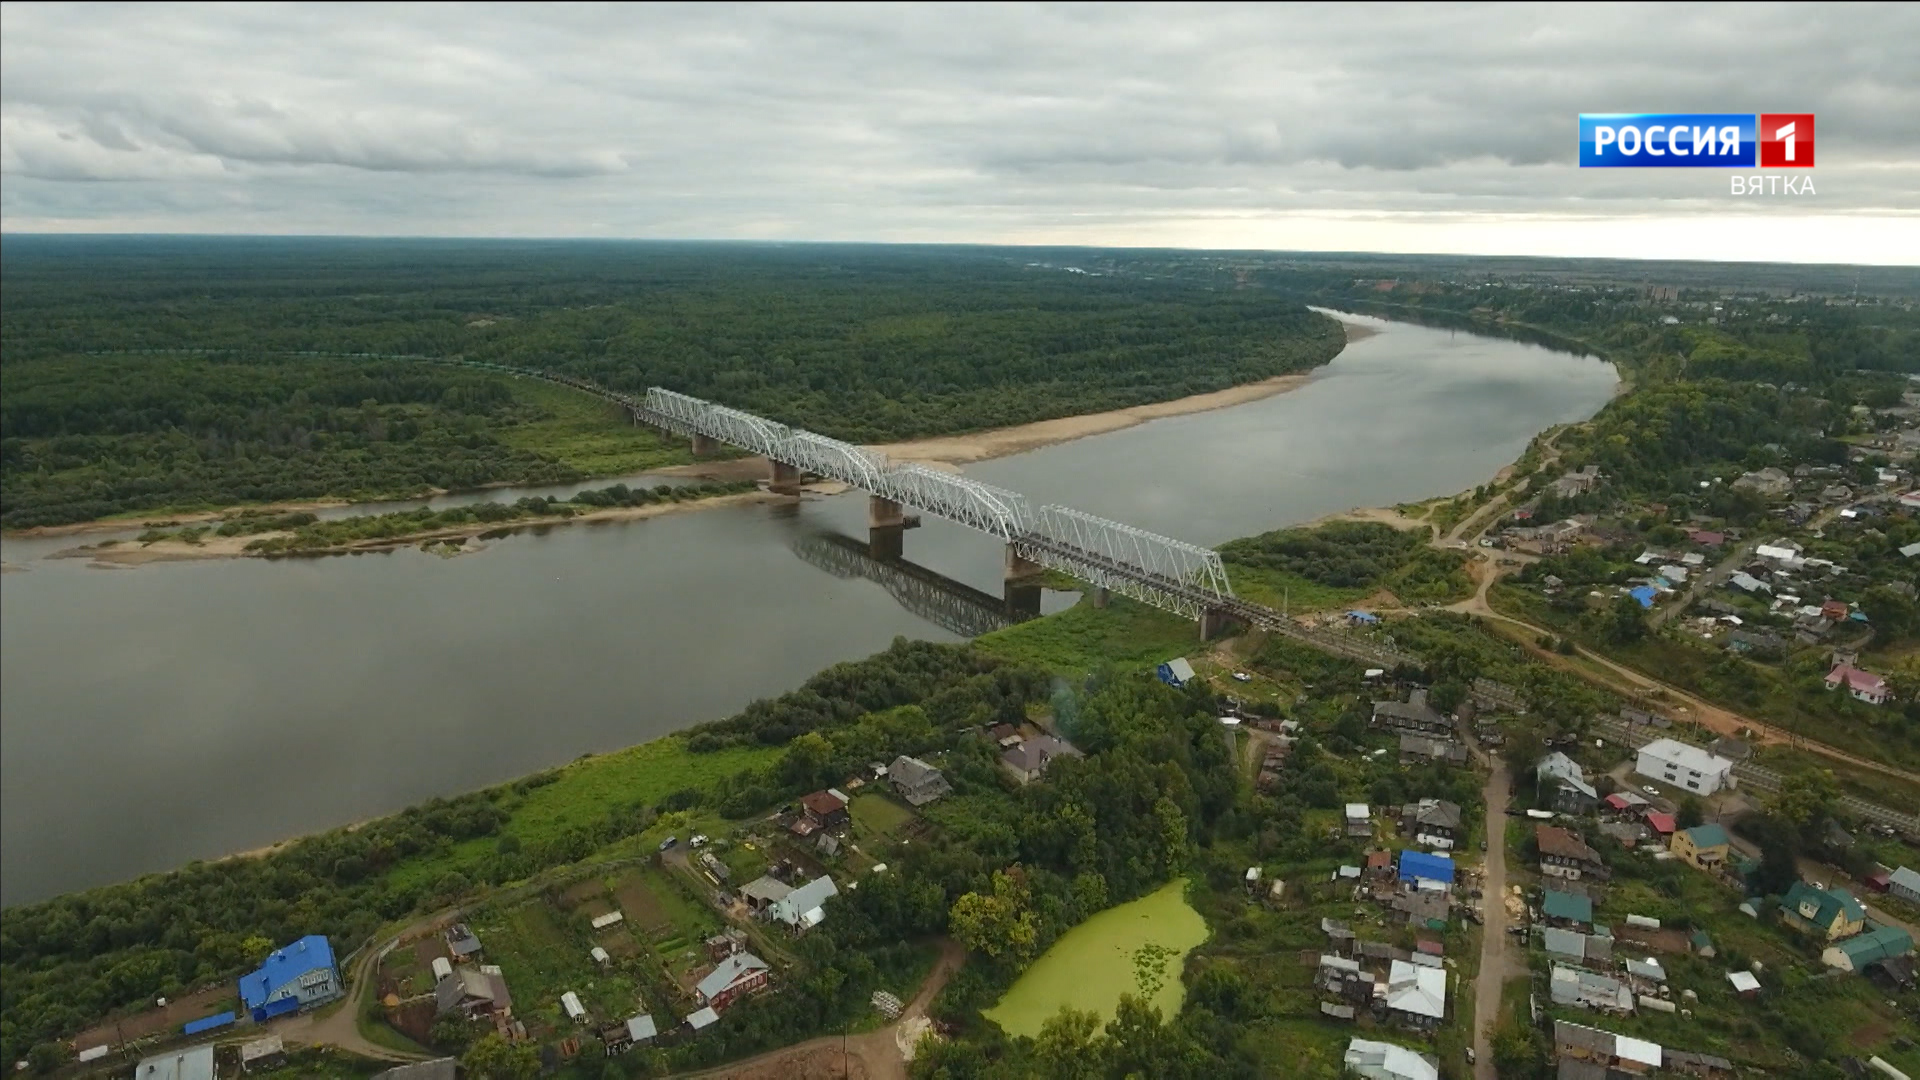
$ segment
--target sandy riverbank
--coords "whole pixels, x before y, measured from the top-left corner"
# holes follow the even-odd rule
[[[578,523],[639,520],[716,506],[737,506],[792,498],[759,491],[686,502],[600,509],[567,517],[551,516],[521,519],[509,522],[475,523],[394,537],[362,540],[334,547],[269,555],[246,549],[252,541],[289,534],[266,533],[237,537],[209,536],[197,544],[176,540],[163,540],[145,544],[129,540],[98,545],[85,545],[56,553],[52,558],[88,558],[93,566],[104,568],[135,567],[152,563],[232,558],[288,558],[388,550],[428,543],[455,541],[465,543],[485,533],[510,532]]]

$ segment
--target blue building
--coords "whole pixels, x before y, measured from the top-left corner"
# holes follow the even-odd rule
[[[1399,862],[1399,880],[1404,882],[1426,880],[1451,886],[1454,881],[1454,864],[1451,858],[1441,855],[1429,854],[1408,849],[1401,851]]]
[[[1195,678],[1194,670],[1185,658],[1177,658],[1159,665],[1156,672],[1160,680],[1176,688],[1183,687]]]
[[[239,984],[242,1001],[256,1023],[329,1002],[343,996],[344,988],[327,937],[310,935],[271,953],[259,969],[241,978]]]

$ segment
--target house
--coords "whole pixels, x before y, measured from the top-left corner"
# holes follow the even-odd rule
[[[1582,768],[1563,752],[1556,751],[1545,756],[1536,767],[1536,785],[1543,799],[1557,811],[1575,814],[1585,814],[1593,811],[1598,798],[1596,790],[1586,782]]]
[[[1733,763],[1701,749],[1670,738],[1663,738],[1647,744],[1638,751],[1635,771],[1640,775],[1650,777],[1700,795],[1712,794],[1724,788],[1731,789],[1736,786],[1732,773]]]
[[[1719,1056],[1687,1051],[1664,1049],[1664,1067],[1669,1070],[1684,1073],[1707,1080],[1730,1080],[1734,1075],[1733,1064],[1727,1059]]]
[[[1888,689],[1883,679],[1879,676],[1844,663],[1835,665],[1826,677],[1826,685],[1829,690],[1839,689],[1844,685],[1850,695],[1855,699],[1874,705],[1884,704],[1888,696]]]
[[[458,1012],[470,1018],[511,1014],[512,1000],[503,977],[497,970],[464,966],[438,981],[435,988],[436,1015],[446,1015]]]
[[[741,890],[741,897],[752,911],[759,912],[764,911],[793,892],[793,887],[770,876],[764,875],[747,884]]]
[[[1386,1008],[1396,1019],[1422,1029],[1436,1028],[1444,1020],[1447,985],[1447,977],[1444,969],[1415,964],[1408,961],[1394,960],[1390,965],[1387,985]]]
[[[1642,807],[1648,805],[1648,800],[1639,794],[1631,791],[1620,791],[1609,795],[1602,800],[1602,804],[1611,812],[1632,814]]]
[[[1657,811],[1647,811],[1644,815],[1644,819],[1650,828],[1661,837],[1670,840],[1677,828],[1677,819],[1675,814]]]
[[[940,770],[917,758],[901,755],[893,760],[888,769],[888,779],[898,793],[912,806],[919,807],[932,802],[950,793],[952,788]]]
[[[1726,537],[1724,533],[1700,529],[1689,531],[1688,538],[1690,542],[1703,547],[1719,547],[1725,543]]]
[[[1729,587],[1736,588],[1749,594],[1763,592],[1771,594],[1772,590],[1771,585],[1743,571],[1739,571],[1733,574],[1728,580]]]
[[[428,1060],[394,1067],[375,1074],[370,1080],[457,1080],[460,1059],[450,1057]]]
[[[1783,497],[1792,491],[1792,479],[1788,474],[1777,468],[1768,467],[1760,470],[1744,473],[1731,484],[1734,489],[1751,490],[1767,498]]]
[[[1401,765],[1439,763],[1456,767],[1465,765],[1468,759],[1468,753],[1463,745],[1450,739],[1443,739],[1403,732],[1400,736],[1399,759]]]
[[[1848,486],[1841,484],[1834,484],[1822,489],[1820,496],[1822,501],[1833,504],[1844,503],[1852,499],[1854,493]]]
[[[1453,730],[1452,722],[1427,703],[1426,689],[1414,689],[1405,703],[1393,700],[1373,702],[1373,726],[1417,734],[1448,736]]]
[[[1432,883],[1420,882],[1415,887],[1395,894],[1388,903],[1392,909],[1406,916],[1407,923],[1418,928],[1443,929],[1447,924],[1451,909],[1449,894],[1443,887],[1427,887]]]
[[[992,726],[988,731],[988,738],[1003,750],[1017,745],[1024,740],[1024,736],[1016,726],[1006,723],[1000,723]]]
[[[696,1001],[704,1007],[716,1010],[723,1009],[739,998],[763,990],[768,984],[770,969],[766,962],[750,952],[740,952],[725,958],[708,974],[699,981],[695,988]]]
[[[1903,865],[1893,871],[1888,878],[1888,890],[1890,894],[1912,903],[1920,904],[1920,873]]]
[[[260,968],[239,980],[239,991],[244,1005],[256,1022],[325,1004],[341,997],[344,991],[328,940],[324,935],[309,935],[270,954]]]
[[[1542,915],[1553,924],[1563,926],[1591,926],[1593,915],[1593,904],[1591,899],[1585,896],[1549,889],[1544,891],[1541,907]]]
[[[1650,957],[1639,959],[1630,957],[1625,960],[1624,965],[1629,975],[1646,983],[1663,984],[1668,980],[1664,968],[1656,958]]]
[[[1673,855],[1694,868],[1716,873],[1726,866],[1730,848],[1730,839],[1725,829],[1717,824],[1705,824],[1674,832],[1668,847]]]
[[[482,951],[482,945],[466,923],[455,923],[444,932],[444,939],[454,961],[468,961],[476,959]]]
[[[1412,882],[1421,887],[1450,887],[1455,879],[1455,868],[1452,859],[1446,855],[1425,853],[1404,848],[1400,853],[1399,864],[1399,881]]]
[[[1914,940],[1907,930],[1893,926],[1881,926],[1838,942],[1826,948],[1822,956],[1823,962],[1829,967],[1848,972],[1864,972],[1869,965],[1908,955],[1913,952]]]
[[[1591,491],[1601,478],[1598,466],[1589,464],[1576,471],[1567,472],[1553,482],[1552,486],[1555,496],[1562,499],[1573,498]]]
[[[1376,995],[1375,976],[1361,969],[1359,961],[1331,955],[1321,955],[1315,979],[1316,987],[1344,1001],[1365,1005],[1371,1003]]]
[[[1366,838],[1371,836],[1372,830],[1370,807],[1364,803],[1347,803],[1344,809],[1344,831],[1347,836],[1357,838]]]
[[[1598,1066],[1601,1071],[1595,1075],[1606,1078],[1615,1072],[1637,1075],[1659,1069],[1663,1061],[1663,1048],[1658,1044],[1556,1019],[1553,1025],[1555,1054],[1562,1059],[1563,1068],[1569,1059]]]
[[[1023,785],[1039,778],[1055,758],[1066,756],[1080,756],[1079,751],[1066,742],[1048,734],[1022,742],[1004,751],[1000,759],[1001,766],[1006,769]]]
[[[1605,879],[1611,875],[1600,856],[1578,835],[1566,829],[1556,826],[1538,825],[1534,831],[1542,873],[1551,877],[1559,877],[1576,881],[1586,877]]]
[[[134,1073],[135,1080],[215,1080],[215,1053],[213,1044],[205,1044],[191,1048],[171,1050],[142,1059]]]
[[[819,924],[825,917],[823,905],[826,900],[840,893],[830,876],[823,875],[793,890],[765,908],[767,917],[796,931],[803,931]]]
[[[835,830],[845,828],[850,822],[847,796],[837,789],[820,790],[801,797],[802,817],[813,824],[816,829]]]
[[[1403,830],[1414,837],[1420,843],[1445,850],[1452,848],[1462,834],[1462,810],[1458,805],[1444,800],[1426,799],[1403,807],[1402,820]]]
[[[1157,676],[1164,682],[1176,688],[1183,687],[1195,678],[1195,673],[1189,662],[1184,658],[1177,658],[1158,665],[1156,670]]]
[[[1440,1074],[1437,1060],[1412,1050],[1388,1043],[1355,1038],[1350,1041],[1343,1059],[1345,1071],[1368,1080],[1439,1080]]]
[[[1592,963],[1611,963],[1613,940],[1608,934],[1601,932],[1587,934],[1574,930],[1548,926],[1541,928],[1543,946],[1550,959],[1561,958],[1577,962]]]
[[[1625,1014],[1634,1012],[1634,999],[1632,991],[1619,980],[1597,972],[1556,962],[1552,967],[1550,979],[1550,996],[1556,1004],[1567,1005],[1593,1010]]]
[[[1857,934],[1864,929],[1865,909],[1847,890],[1817,888],[1803,881],[1796,881],[1781,899],[1781,918],[1787,925],[1831,941]]]

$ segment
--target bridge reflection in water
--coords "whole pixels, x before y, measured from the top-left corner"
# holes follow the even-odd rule
[[[789,545],[802,561],[842,579],[864,578],[882,586],[906,610],[960,637],[969,639],[1039,616],[1041,609],[1041,587],[1032,584],[1008,582],[1006,595],[1000,598],[905,559],[878,556],[867,543],[836,533],[810,532],[801,534]]]

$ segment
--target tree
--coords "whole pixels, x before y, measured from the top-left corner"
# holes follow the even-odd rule
[[[524,1043],[510,1044],[497,1033],[489,1033],[473,1045],[461,1059],[465,1074],[471,1080],[531,1080],[540,1072],[540,1062],[532,1045]]]
[[[1035,1042],[1035,1058],[1043,1067],[1043,1075],[1064,1080],[1090,1080],[1101,1075],[1101,1035],[1098,1015],[1091,1011],[1078,1010],[1063,1005],[1059,1012],[1044,1022]]]
[[[256,965],[260,964],[272,950],[272,942],[264,936],[256,935],[250,935],[242,942],[242,951],[248,963]]]
[[[1434,685],[1429,694],[1429,703],[1442,714],[1452,714],[1466,698],[1468,692],[1466,684],[1456,679],[1448,679]]]
[[[1704,808],[1698,796],[1687,794],[1679,803],[1676,820],[1677,826],[1683,829],[1692,828],[1703,823],[1704,819]]]
[[[1807,767],[1787,774],[1782,780],[1779,790],[1770,801],[1770,808],[1775,815],[1802,832],[1828,819],[1839,797],[1838,785],[1831,770]]]
[[[1883,645],[1897,642],[1914,631],[1917,613],[1915,603],[1903,595],[1887,587],[1880,586],[1868,590],[1860,599],[1860,609],[1868,618],[1874,630],[1876,643]]]
[[[991,896],[971,891],[958,898],[951,907],[949,926],[955,938],[972,950],[996,959],[1008,958],[1021,962],[1030,956],[1037,940],[1039,919],[1028,906],[1029,894],[1023,872],[1016,866],[1006,871],[994,871]]]
[[[1645,612],[1639,601],[1630,596],[1619,596],[1608,609],[1603,629],[1603,636],[1611,643],[1620,645],[1631,644],[1645,638],[1647,631]]]

